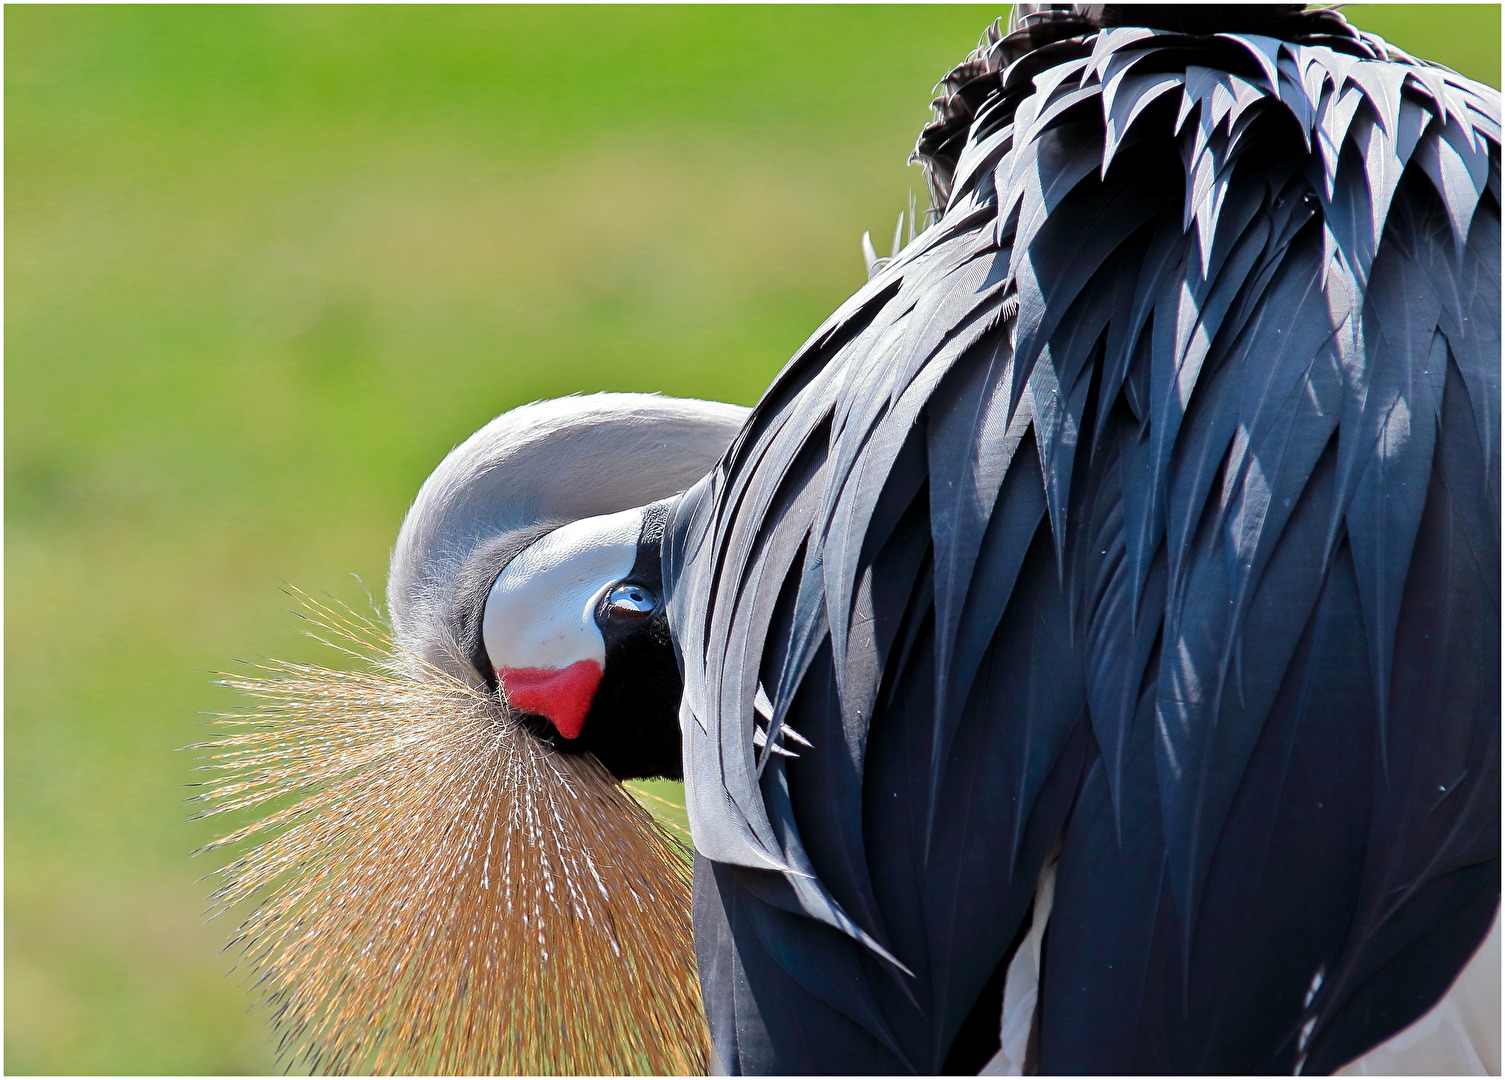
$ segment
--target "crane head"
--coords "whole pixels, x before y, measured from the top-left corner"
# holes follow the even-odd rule
[[[683,685],[669,635],[660,565],[660,542],[671,503],[661,502],[564,524],[533,541],[500,570],[487,593],[481,613],[479,666],[483,674],[535,735],[560,752],[592,752],[619,779],[683,776],[677,709]]]
[[[238,853],[222,870],[216,905],[251,907],[235,934],[284,1035],[284,1052],[327,1072],[385,1074],[695,1073],[705,1069],[707,1044],[693,957],[689,852],[620,780],[680,773],[679,670],[665,620],[659,543],[677,497],[711,471],[743,424],[746,409],[642,394],[600,394],[533,403],[501,415],[453,450],[423,484],[398,534],[387,585],[389,626],[303,595],[313,634],[359,663],[356,670],[271,660],[225,680],[257,704],[221,718],[221,735],[207,748],[206,814],[263,808],[264,816],[209,846]]]
[[[396,642],[417,666],[437,668],[504,702],[539,740],[562,753],[592,753],[617,779],[682,775],[678,713],[681,681],[668,630],[659,562],[660,541],[675,498],[707,473],[726,450],[748,414],[743,407],[642,394],[595,394],[538,402],[505,412],[453,450],[423,484],[398,534],[389,575],[388,600]]]

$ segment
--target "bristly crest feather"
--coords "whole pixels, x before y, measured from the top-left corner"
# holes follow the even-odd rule
[[[258,666],[263,674],[227,677],[224,683],[258,700],[248,711],[216,717],[224,732],[208,749],[207,814],[268,807],[266,816],[208,846],[210,852],[251,844],[219,872],[216,909],[256,903],[234,936],[281,1033],[280,1053],[325,1073],[534,1074],[702,1073],[708,1052],[692,953],[688,852],[591,757],[557,754],[530,736],[498,702],[434,668],[421,680],[401,672],[424,669],[410,657],[398,657],[383,626],[302,595],[309,616],[329,644],[365,663],[356,671],[274,661]]]

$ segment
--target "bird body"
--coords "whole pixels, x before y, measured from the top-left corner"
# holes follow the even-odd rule
[[[1494,92],[1299,6],[1019,5],[1009,34],[996,30],[949,76],[916,152],[931,179],[935,219],[815,332],[752,409],[625,394],[536,403],[500,417],[451,455],[421,491],[397,541],[388,592],[400,668],[419,683],[445,678],[491,706],[501,741],[528,738],[552,760],[594,755],[613,777],[683,776],[694,849],[694,942],[714,1070],[735,1073],[1292,1073],[1430,1059],[1416,1032],[1479,1029],[1471,987],[1489,980],[1468,964],[1496,918],[1499,893],[1499,100]]]
[[[1010,959],[1030,930],[1042,870],[1055,868],[1027,1065],[1045,1073],[1333,1071],[1410,1023],[1437,1001],[1489,928],[1498,901],[1498,211],[1497,97],[1451,73],[1400,60],[1326,12],[1287,24],[1288,38],[1065,24],[990,38],[953,76],[918,153],[931,166],[940,218],[824,324],[777,378],[718,470],[679,503],[666,558],[675,639],[685,662],[686,793],[697,850],[696,943],[718,1065],[732,1072],[975,1072],[993,1056]],[[793,758],[767,752],[788,725],[813,746]]]

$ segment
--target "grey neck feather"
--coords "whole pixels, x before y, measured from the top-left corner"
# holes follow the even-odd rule
[[[646,394],[602,394],[533,402],[497,417],[452,451],[424,483],[402,525],[393,550],[387,588],[388,606],[396,641],[411,656],[475,684],[481,679],[470,660],[466,626],[490,582],[512,556],[542,533],[566,522],[646,505],[685,490],[709,471],[741,428],[750,410],[739,406]]]

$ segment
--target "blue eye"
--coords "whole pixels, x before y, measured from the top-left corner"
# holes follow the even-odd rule
[[[657,606],[657,596],[650,590],[637,584],[619,584],[608,593],[605,602],[605,610],[611,615],[629,618],[639,618],[652,614]]]

